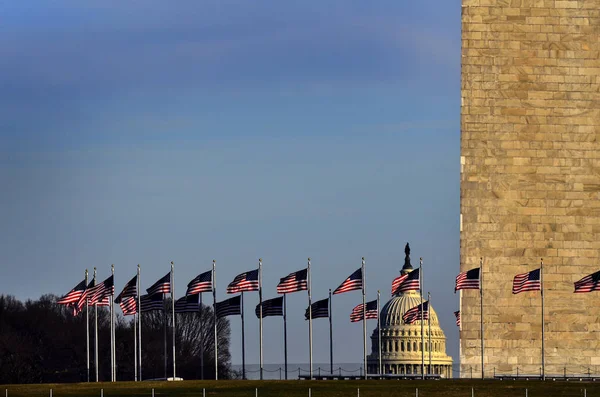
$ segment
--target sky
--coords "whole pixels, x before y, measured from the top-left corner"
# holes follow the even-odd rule
[[[85,270],[97,267],[99,280],[108,277],[114,263],[117,293],[141,265],[144,288],[168,272],[174,260],[176,297],[184,295],[186,283],[217,261],[217,301],[227,298],[225,287],[239,273],[257,268],[259,258],[263,258],[263,297],[275,297],[278,279],[304,267],[311,256],[313,300],[323,299],[359,266],[365,256],[367,300],[373,300],[380,289],[383,303],[389,299],[390,284],[404,263],[404,245],[410,242],[413,267],[423,258],[424,283],[448,340],[447,351],[458,363],[458,332],[453,313],[458,307],[458,297],[452,292],[459,269],[460,125],[460,1],[429,0],[416,2],[332,0],[320,3],[222,0],[188,1],[33,0],[0,3],[0,261],[0,292],[26,301],[48,293],[63,295],[82,279]],[[362,325],[348,322],[351,309],[362,300],[360,291],[336,295],[333,302],[334,362],[362,362]],[[305,292],[288,295],[288,362],[308,363],[308,327],[303,317],[308,302]],[[283,326],[280,317],[264,319],[264,363],[283,363]],[[258,363],[258,321],[253,313],[259,294],[246,293],[246,363]],[[328,320],[314,320],[314,362],[329,362]],[[239,318],[231,316],[233,364],[241,363],[241,326]],[[369,320],[369,336],[377,323]]]

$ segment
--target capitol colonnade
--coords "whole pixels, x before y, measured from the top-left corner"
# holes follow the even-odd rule
[[[421,304],[423,300],[416,290],[395,294],[382,308],[380,312],[382,363],[384,374],[403,375],[421,374],[423,347],[425,360],[425,373],[448,378],[452,378],[452,358],[446,354],[446,337],[440,326],[437,314],[430,304],[429,309],[430,320],[424,320],[424,342],[425,346],[422,346],[421,321],[419,320],[411,324],[405,324],[402,317],[406,311]],[[379,331],[376,327],[371,336],[372,346],[371,353],[368,357],[368,373],[378,373],[378,357]],[[401,272],[403,274],[410,273],[413,269],[410,260],[410,249],[407,243],[405,262]],[[431,354],[430,356],[429,341],[431,341]],[[429,332],[431,328],[431,339]],[[431,366],[429,359],[431,355]]]

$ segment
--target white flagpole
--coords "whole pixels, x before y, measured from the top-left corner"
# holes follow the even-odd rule
[[[110,316],[111,350],[111,381],[114,382],[116,381],[116,359],[115,338],[115,334],[114,311],[114,294],[110,294]],[[111,273],[113,277],[113,291],[114,289],[114,263],[111,266]]]
[[[259,321],[259,332],[260,336],[259,345],[260,354],[259,352],[260,372],[260,380],[263,380],[263,348],[262,344],[263,340],[263,335],[262,312],[263,314],[262,305],[262,259],[259,259],[258,277],[259,279],[259,312],[260,316]]]
[[[382,360],[382,353],[381,332],[380,311],[380,292],[378,289],[377,298],[377,316],[378,338],[378,345],[379,371],[379,375],[383,375]]]
[[[244,291],[240,291],[240,302],[242,330],[242,379],[246,381],[246,376],[245,355],[245,333],[244,312]]]
[[[284,362],[285,380],[289,379],[288,378],[287,345],[287,320],[286,322],[287,314],[286,293],[284,293],[283,296],[283,313],[284,335]]]
[[[218,351],[217,330],[217,326],[216,303],[216,279],[215,281],[216,273],[216,262],[217,261],[213,260],[212,277],[212,282],[213,304],[213,311],[214,333],[214,353],[215,375],[215,380],[218,380]]]
[[[420,285],[421,307],[421,346],[422,360],[421,371],[422,379],[425,379],[424,366],[424,311],[423,302],[424,304],[423,297],[423,276],[422,263],[423,261],[421,256],[420,261],[420,270],[419,274],[420,280]]]
[[[366,305],[365,301],[366,297],[366,280],[365,263],[365,259],[366,258],[362,257],[361,267],[362,275],[362,289],[363,321],[363,361],[364,375],[364,379],[367,379],[367,360],[366,325]]]
[[[87,378],[87,382],[90,382],[90,349],[89,326],[89,308],[87,302],[87,298],[85,299],[86,313],[86,366]],[[88,269],[85,269],[85,287],[87,290],[88,284]]]
[[[328,311],[329,316],[329,320],[330,342],[330,370],[332,376],[333,374],[333,342],[332,321],[332,292],[330,288],[329,290]]]
[[[481,378],[483,379],[485,378],[484,365],[484,329],[483,318],[484,314],[483,307],[483,259],[481,256],[480,261],[480,269],[479,273],[480,277],[480,283],[479,287],[480,293],[480,326],[481,348]]]
[[[174,281],[174,264],[171,260],[171,287],[172,309],[172,349],[173,371],[173,381],[175,381],[176,377],[176,331],[175,314]]]
[[[135,314],[133,319],[134,343],[134,380],[136,383],[138,379],[137,375],[138,373],[137,360],[137,320],[136,316],[139,316],[139,314]]]
[[[308,305],[309,315],[309,377],[312,381],[313,374],[312,365],[313,357],[313,353],[312,349],[313,345],[312,340],[312,313],[311,290],[311,272],[310,274],[311,260],[309,256],[307,265],[308,297],[308,301],[309,307]]]
[[[540,267],[540,284],[541,300],[541,304],[542,336],[542,347],[541,351],[542,355],[542,380],[545,380],[545,334],[544,311],[544,299],[543,276],[543,259],[542,257]]]
[[[98,321],[97,302],[94,303],[95,319],[95,351],[94,356],[95,362],[95,379],[97,383],[99,381],[98,374],[99,376],[98,365]],[[94,267],[94,287],[96,284],[96,267]]]
[[[139,356],[138,365],[139,365],[138,372],[138,378],[141,382],[143,380],[142,375],[142,336],[141,317],[142,319],[141,310],[141,281],[140,266],[138,263],[137,270],[137,295],[138,303],[137,307],[138,321],[138,352]]]
[[[432,318],[431,311],[430,294],[428,291],[428,341],[429,361],[429,366],[428,373],[431,374],[432,372],[432,356],[431,335],[431,316]]]
[[[202,298],[203,294],[199,292],[199,309],[198,307],[199,313],[200,319],[199,319],[201,327],[200,328],[200,358],[201,376],[201,380],[204,380],[204,335],[205,337],[204,331],[203,324],[204,326],[203,315],[203,309]]]

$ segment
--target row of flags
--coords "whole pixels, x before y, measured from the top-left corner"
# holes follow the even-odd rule
[[[541,303],[541,366],[540,373],[542,380],[545,380],[545,321],[543,277],[543,258],[539,268],[523,273],[516,274],[513,279],[512,286],[512,293],[517,294],[528,291],[540,291]],[[482,276],[483,258],[480,258],[480,268],[471,269],[465,272],[461,272],[456,278],[455,292],[464,289],[478,289],[480,293],[480,315],[481,355],[481,374],[482,380],[485,376],[484,367],[485,362],[484,345],[483,297]],[[574,293],[585,293],[600,290],[600,270],[580,279],[574,283]],[[460,328],[461,321],[460,311],[455,311],[456,323]]]
[[[140,296],[137,300],[137,275],[127,282],[120,294],[114,300],[120,307],[124,316],[164,309],[164,295],[171,292],[171,274],[170,272],[146,289],[147,294]],[[112,275],[96,286],[94,279],[86,287],[85,280],[76,285],[73,289],[57,302],[72,306],[75,314],[79,313],[87,301],[89,305],[108,305],[109,296],[114,295],[114,276]],[[185,296],[175,301],[175,313],[199,312],[199,294],[203,292],[212,292],[212,270],[200,274],[188,283]],[[281,278],[276,291],[281,294],[308,290],[308,269],[302,269]],[[256,291],[259,289],[258,268],[236,276],[226,289],[228,294]],[[420,289],[420,268],[397,277],[392,282],[392,295]],[[216,303],[216,316],[221,317],[241,314],[241,301],[239,296]],[[362,289],[362,269],[358,269],[343,281],[334,291],[333,295]],[[377,300],[365,303],[367,309],[364,317],[362,303],[354,307],[350,315],[350,322],[357,322],[363,319],[377,319]],[[456,290],[478,288],[479,284],[479,268],[459,274]],[[283,297],[262,301],[262,316],[283,316]],[[329,314],[329,298],[312,303],[312,318],[327,318]],[[409,310],[403,318],[406,323],[411,323],[421,318],[420,310],[424,312],[424,320],[428,315],[428,305],[419,305]],[[255,307],[256,317],[260,316],[260,304]],[[305,312],[305,317],[308,321],[310,311],[308,307]],[[414,317],[415,312],[419,318]]]
[[[127,282],[115,299],[114,273],[104,281],[97,283],[95,273],[92,281],[88,284],[87,277],[57,302],[72,307],[75,315],[87,306],[110,305],[112,319],[113,313],[112,303],[118,303],[125,317],[155,310],[166,310],[166,294],[171,294],[173,314],[199,312],[201,305],[201,293],[213,291],[216,339],[216,318],[237,315],[242,315],[242,328],[244,323],[243,312],[243,292],[259,291],[260,300],[255,309],[256,316],[260,319],[262,328],[262,318],[272,316],[283,316],[285,321],[285,294],[308,290],[309,304],[304,316],[307,320],[329,317],[331,323],[331,290],[328,298],[311,303],[310,282],[310,259],[308,267],[291,273],[280,279],[276,289],[282,296],[266,300],[262,299],[261,270],[261,263],[259,259],[259,268],[238,274],[226,287],[227,294],[241,294],[219,302],[215,299],[214,270],[214,261],[212,271],[203,272],[189,282],[184,296],[176,300],[173,296],[173,263],[170,272],[146,289],[142,296],[138,269],[138,274]],[[365,302],[364,259],[361,267],[352,273],[333,291],[333,295],[363,289],[363,303],[356,306],[350,314],[351,323],[369,319],[379,319],[379,292],[377,300]],[[396,278],[393,290],[394,294],[421,289],[420,268]],[[408,311],[404,320],[408,323],[413,323],[419,318],[428,319],[428,303],[414,308]],[[141,321],[138,315],[139,336],[139,345],[141,345]],[[175,328],[175,316],[171,327]],[[111,344],[114,336],[111,329]]]
[[[541,290],[541,268],[539,268],[528,272],[515,275],[512,286],[512,293],[517,294],[523,292],[530,291]],[[476,268],[460,273],[456,278],[455,292],[462,289],[480,289],[480,268]],[[580,279],[574,283],[574,293],[583,293],[600,290],[600,270]]]

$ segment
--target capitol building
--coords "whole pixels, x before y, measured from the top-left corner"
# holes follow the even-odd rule
[[[422,356],[421,321],[417,321],[412,324],[404,324],[402,317],[406,311],[422,303],[421,297],[417,291],[395,294],[381,309],[380,320],[382,344],[381,349],[383,374],[409,375],[414,374],[421,374]],[[430,320],[424,320],[424,327],[423,327],[425,347],[424,355],[425,359],[425,373],[437,375],[446,378],[452,378],[452,358],[446,354],[446,337],[439,324],[438,317],[432,306],[429,305]],[[368,357],[368,373],[375,374],[379,372],[378,341],[380,331],[376,328],[371,335],[372,349]],[[410,249],[408,243],[405,249],[406,257],[401,273],[406,274],[414,270],[410,262]],[[431,341],[431,354],[430,356],[429,341]],[[429,333],[431,329],[431,340]]]

